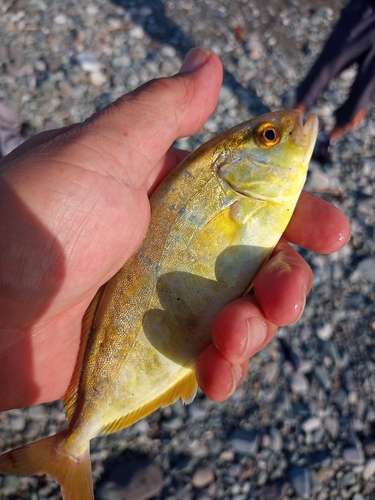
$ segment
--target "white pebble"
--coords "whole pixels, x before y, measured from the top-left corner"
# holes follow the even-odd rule
[[[130,29],[128,33],[130,37],[138,39],[142,39],[144,36],[144,31],[142,27],[140,26],[134,26],[134,27]]]
[[[99,10],[98,6],[93,4],[88,4],[86,8],[86,13],[89,15],[93,16],[97,14],[98,14]]]
[[[320,428],[322,424],[320,418],[313,416],[305,421],[302,425],[302,428],[306,433],[310,433]]]
[[[328,323],[325,323],[321,328],[317,329],[317,335],[321,340],[325,341],[329,340],[332,336],[333,332],[333,329],[332,324]]]
[[[308,380],[303,374],[299,373],[296,373],[292,375],[291,383],[291,387],[292,391],[296,394],[303,394],[307,392],[309,388],[309,384]]]
[[[103,85],[104,85],[107,79],[104,73],[103,73],[99,71],[95,72],[91,72],[89,75],[90,82],[94,85],[99,87]]]
[[[68,16],[67,18],[66,14],[61,13],[54,17],[54,23],[58,25],[63,25],[67,24]]]
[[[192,479],[192,483],[195,488],[200,488],[198,489],[204,488],[214,481],[215,478],[213,469],[210,467],[203,467],[205,468],[198,469],[194,474]]]
[[[363,478],[365,481],[369,481],[375,474],[375,459],[370,459],[366,464],[364,469],[363,472]]]

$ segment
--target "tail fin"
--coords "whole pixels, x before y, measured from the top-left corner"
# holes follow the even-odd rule
[[[89,453],[89,447],[81,457],[74,457],[65,452],[63,443],[68,431],[63,432],[14,450],[9,451],[0,457],[0,473],[23,475],[29,475],[48,474],[54,478],[61,486],[62,495],[64,500],[94,500],[91,467]]]

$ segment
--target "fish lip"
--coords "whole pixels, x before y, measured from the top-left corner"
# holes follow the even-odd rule
[[[307,164],[310,160],[313,153],[314,148],[318,133],[318,126],[319,122],[316,115],[310,115],[302,127],[302,131],[304,140],[308,145],[305,156],[304,163]]]

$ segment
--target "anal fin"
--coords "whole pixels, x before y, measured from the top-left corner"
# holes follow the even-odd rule
[[[175,383],[172,387],[162,394],[139,408],[123,417],[108,424],[102,429],[101,434],[109,434],[115,432],[133,424],[142,418],[150,414],[158,408],[167,406],[175,402],[178,398],[182,399],[184,403],[188,404],[192,402],[196,394],[198,385],[197,382],[194,368],[191,368],[187,374]]]

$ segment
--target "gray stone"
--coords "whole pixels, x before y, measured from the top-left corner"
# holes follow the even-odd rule
[[[310,479],[309,472],[307,468],[293,468],[290,472],[289,477],[292,485],[295,491],[301,498],[306,499],[311,498],[311,484]]]
[[[321,427],[322,423],[320,418],[314,416],[307,419],[302,425],[302,429],[305,431],[303,432],[309,433],[313,432]]]
[[[181,428],[183,424],[183,419],[180,417],[176,417],[169,420],[170,421],[163,422],[163,429],[170,432],[173,431],[177,430]]]
[[[375,459],[371,458],[373,459],[368,460],[368,461],[365,466],[363,472],[363,478],[365,481],[369,481],[370,480],[374,477],[375,473]]]
[[[192,478],[192,486],[199,489],[207,487],[208,485],[214,481],[215,477],[214,470],[210,467],[205,467],[197,470],[194,474]]]
[[[145,35],[143,28],[140,26],[134,26],[134,27],[130,29],[128,33],[130,37],[134,38],[138,40],[141,40]]]
[[[346,487],[351,486],[357,482],[357,479],[355,475],[352,471],[350,471],[343,476],[342,480],[342,484]]]
[[[207,409],[201,405],[198,401],[193,401],[192,403],[187,406],[188,411],[191,417],[195,420],[204,420],[208,415]]]
[[[309,388],[309,382],[307,378],[304,374],[297,372],[292,374],[291,381],[291,389],[294,393],[299,395],[302,394],[306,394]]]
[[[319,427],[313,434],[313,437],[314,443],[321,443],[325,438],[325,431],[323,427]]]
[[[15,410],[10,416],[9,421],[10,419],[10,425],[13,432],[21,432],[25,429],[26,419],[24,414],[20,412],[21,413],[15,413]]]
[[[367,258],[362,259],[359,263],[356,269],[356,272],[360,274],[362,278],[373,283],[375,282],[375,258],[371,257],[367,257]]]
[[[360,465],[364,464],[365,458],[363,450],[361,447],[348,447],[343,450],[343,457],[348,464],[355,465]]]
[[[259,500],[283,500],[289,488],[287,483],[281,480],[271,482],[260,488],[259,493]]]
[[[268,480],[269,476],[267,471],[263,469],[262,471],[261,469],[258,475],[256,483],[258,487],[260,487],[266,484]]]
[[[281,452],[283,448],[283,438],[281,432],[277,429],[273,427],[272,427],[270,432],[272,440],[272,449],[277,453]]]
[[[90,83],[91,83],[96,86],[100,87],[104,85],[107,81],[107,77],[106,76],[103,72],[99,71],[91,71],[89,77]]]
[[[325,341],[329,340],[332,336],[333,331],[333,327],[332,324],[328,323],[325,323],[322,327],[318,328],[316,332],[318,337],[322,340]]]
[[[67,15],[63,13],[60,13],[54,17],[53,22],[58,25],[66,25],[68,21],[68,19]]]
[[[207,457],[209,452],[208,450],[208,446],[203,442],[199,440],[194,440],[190,443],[188,448],[190,452],[192,457],[199,458],[203,458]]]
[[[2,495],[10,496],[16,494],[18,490],[19,486],[19,478],[15,476],[9,475],[8,475],[4,477],[3,482],[1,487],[1,491]]]
[[[88,52],[82,52],[73,56],[72,57],[72,62],[79,65],[83,71],[96,73],[100,71],[103,65],[100,63],[95,55]]]
[[[231,435],[229,441],[231,445],[234,452],[237,453],[250,456],[255,454],[258,450],[261,438],[259,434],[255,432],[248,432],[241,429],[236,429]]]

